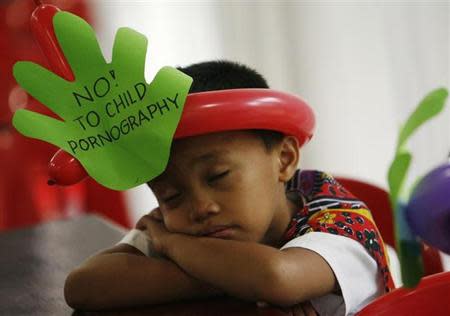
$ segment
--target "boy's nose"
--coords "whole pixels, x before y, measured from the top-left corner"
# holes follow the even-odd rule
[[[220,208],[218,204],[210,200],[205,200],[201,201],[199,200],[192,203],[190,215],[191,219],[192,220],[197,222],[202,221],[220,212]]]

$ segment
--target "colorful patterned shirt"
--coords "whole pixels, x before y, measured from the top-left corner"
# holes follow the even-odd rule
[[[321,232],[345,236],[359,242],[368,252],[376,262],[384,284],[385,291],[389,292],[395,288],[393,280],[389,270],[387,252],[382,238],[366,205],[355,197],[332,177],[324,172],[312,170],[297,170],[292,179],[287,182],[286,191],[288,198],[300,204],[299,210],[292,219],[284,236],[284,241],[286,242],[310,232]]]

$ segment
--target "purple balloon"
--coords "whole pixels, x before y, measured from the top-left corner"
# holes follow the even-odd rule
[[[427,243],[450,255],[450,163],[447,163],[434,169],[425,176],[416,187],[406,208],[406,218],[414,234],[420,237]]]

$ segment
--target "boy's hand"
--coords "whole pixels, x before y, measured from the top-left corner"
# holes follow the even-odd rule
[[[162,216],[159,208],[156,208],[148,214],[143,216],[136,224],[136,229],[142,230],[148,235],[152,242],[153,247],[156,252],[164,254],[165,250],[164,243],[168,237],[174,234],[168,231],[165,226],[163,222]]]
[[[90,25],[82,19],[67,12],[58,12],[53,19],[54,29],[60,45],[75,77],[75,81],[67,81],[37,64],[30,62],[17,62],[14,67],[14,75],[18,83],[29,93],[59,116],[61,120],[27,110],[19,110],[15,112],[13,123],[16,129],[26,136],[45,141],[57,146],[76,157],[87,171],[96,181],[109,188],[117,190],[124,190],[143,183],[160,174],[165,168],[168,160],[172,138],[182,113],[184,104],[192,79],[186,75],[172,67],[163,67],[157,74],[151,84],[146,83],[144,75],[147,40],[145,36],[129,28],[120,28],[116,35],[112,55],[112,61],[107,63],[102,53],[94,32]]]

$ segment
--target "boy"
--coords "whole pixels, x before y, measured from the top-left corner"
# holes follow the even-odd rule
[[[70,306],[82,309],[99,309],[166,302],[181,299],[207,297],[223,293],[243,299],[283,306],[291,306],[309,301],[320,315],[341,315],[354,313],[393,286],[387,265],[383,243],[366,207],[329,176],[321,172],[296,170],[299,160],[299,143],[296,137],[273,131],[251,130],[239,130],[212,133],[175,140],[172,145],[170,159],[166,169],[162,174],[148,183],[159,203],[159,207],[139,220],[135,228],[119,244],[90,258],[68,276],[65,286],[65,297]],[[220,61],[196,64],[179,69],[195,79],[189,93],[238,88],[268,88],[267,83],[258,73],[242,65]],[[146,256],[146,239],[151,240],[152,252]]]

